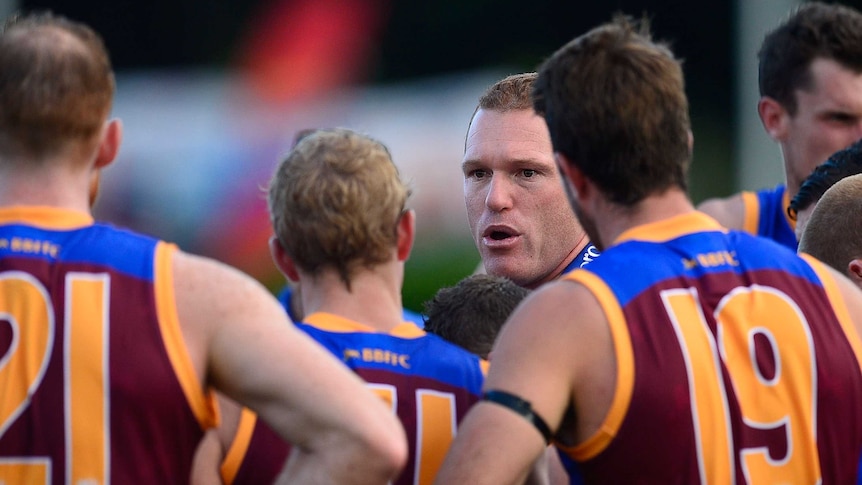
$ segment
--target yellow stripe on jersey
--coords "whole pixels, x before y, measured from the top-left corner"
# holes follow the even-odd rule
[[[160,242],[156,247],[154,284],[158,319],[162,336],[170,361],[188,402],[192,410],[203,429],[216,426],[218,422],[218,414],[214,399],[214,395],[210,392],[205,393],[200,384],[183,338],[177,312],[174,290],[172,256],[177,249],[176,245]]]
[[[74,229],[91,225],[94,223],[94,219],[87,213],[73,210],[42,206],[12,206],[14,207],[0,208],[0,224],[5,224],[17,222],[21,222],[35,227],[64,230],[67,229]]]
[[[651,242],[661,242],[680,237],[686,234],[705,231],[722,231],[726,230],[713,219],[704,213],[693,211],[688,213],[653,223],[644,224],[625,231],[613,242],[612,246],[628,240],[635,240]]]
[[[789,193],[786,188],[782,197],[782,214],[784,218],[787,222],[790,228],[795,232],[796,226],[796,221],[790,218],[788,213],[788,209],[790,205],[790,198]]]
[[[568,274],[563,278],[581,283],[591,291],[598,301],[608,321],[614,345],[617,368],[616,382],[613,400],[606,416],[598,431],[582,443],[571,447],[558,446],[579,461],[584,461],[596,456],[606,448],[617,433],[628,410],[633,392],[635,372],[634,367],[634,356],[629,332],[621,309],[613,293],[606,283],[592,273],[585,271],[575,271]]]
[[[66,278],[66,337],[67,357],[66,392],[68,397],[67,444],[67,476],[69,483],[109,483],[110,408],[109,404],[108,347],[108,308],[110,281],[108,274],[92,274],[69,272]]]
[[[354,332],[377,333],[384,333],[372,327],[338,315],[326,312],[316,312],[303,318],[303,323],[307,324],[321,330],[340,333]],[[417,338],[426,335],[426,332],[414,324],[409,322],[404,322],[391,330],[388,335],[404,338]]]
[[[756,193],[747,191],[741,193],[744,208],[743,231],[757,235],[758,231],[760,208],[759,210],[759,201]]]
[[[845,302],[836,283],[824,264],[807,254],[801,252],[800,256],[808,262],[814,270],[821,281],[823,285],[828,298],[846,337],[860,366],[860,371],[862,371],[862,341],[850,316]]]
[[[234,438],[221,464],[220,471],[223,480],[226,485],[231,485],[234,481],[247,452],[256,424],[257,416],[254,412],[244,406],[241,411],[236,433]]]

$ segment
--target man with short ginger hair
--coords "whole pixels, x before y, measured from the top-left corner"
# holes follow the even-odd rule
[[[271,294],[252,278],[216,261],[185,253],[172,244],[94,221],[91,208],[97,194],[99,173],[113,162],[121,143],[121,121],[109,118],[114,91],[114,77],[106,49],[98,35],[87,26],[49,13],[12,18],[0,33],[0,219],[0,403],[0,483],[188,483],[193,455],[204,431],[219,421],[210,391],[213,387],[258,411],[283,438],[294,441],[299,451],[286,471],[286,479],[306,483],[385,484],[405,464],[406,446],[400,425],[354,375],[293,326]]]

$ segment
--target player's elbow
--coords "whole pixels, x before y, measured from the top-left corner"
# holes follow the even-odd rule
[[[374,476],[387,477],[387,481],[394,481],[406,464],[409,452],[405,432],[400,422],[394,415],[390,415],[386,423],[364,437],[359,446],[371,455],[374,462],[369,461],[366,465],[373,469]]]
[[[337,443],[330,443],[331,446],[337,446],[339,456],[333,465],[343,468],[339,475],[350,477],[345,483],[385,483],[394,482],[406,464],[408,457],[408,449],[406,436],[400,421],[387,409],[385,413],[363,423],[350,434],[339,439]],[[357,477],[366,477],[357,482]]]

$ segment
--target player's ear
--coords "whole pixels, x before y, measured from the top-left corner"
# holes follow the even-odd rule
[[[848,265],[846,273],[853,283],[862,288],[862,259],[857,258],[850,261]]]
[[[405,261],[409,258],[415,238],[415,212],[412,210],[405,210],[402,214],[398,222],[397,231],[397,256],[399,261]]]
[[[277,237],[271,236],[269,240],[269,247],[271,256],[276,266],[283,275],[291,281],[295,282],[299,282],[299,275],[293,260],[288,254]]]
[[[758,113],[764,128],[771,138],[777,141],[784,140],[787,134],[787,126],[789,119],[789,114],[781,104],[773,98],[765,96],[758,101]]]
[[[568,185],[574,191],[574,195],[577,199],[581,199],[587,189],[587,183],[586,178],[581,170],[573,164],[571,162],[566,155],[560,152],[555,152],[554,156],[558,167],[562,175],[563,183]]]
[[[121,120],[116,118],[107,121],[100,138],[98,150],[94,166],[97,168],[102,168],[112,163],[118,154],[122,138],[123,129]]]

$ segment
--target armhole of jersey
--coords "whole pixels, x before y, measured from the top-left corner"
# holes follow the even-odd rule
[[[745,191],[741,193],[743,203],[743,217],[744,217],[742,229],[746,232],[756,235],[758,234],[759,218],[759,201],[756,193]]]
[[[791,231],[795,233],[796,225],[796,221],[793,219],[791,219],[788,213],[788,209],[790,204],[790,198],[789,193],[785,187],[782,197],[781,202],[782,214],[787,224]]]
[[[174,291],[172,258],[177,249],[176,245],[159,242],[156,248],[154,275],[154,282],[157,317],[164,345],[175,373],[191,409],[203,430],[218,425],[218,411],[213,392],[204,392],[200,385],[181,332]]]
[[[563,278],[581,283],[589,289],[599,302],[608,321],[613,340],[617,369],[615,390],[611,405],[598,431],[581,443],[570,447],[557,445],[577,461],[585,461],[596,456],[605,449],[616,435],[629,408],[633,391],[635,373],[633,352],[630,335],[621,309],[613,293],[604,281],[588,271],[574,271]]]
[[[252,435],[256,424],[257,418],[256,414],[244,406],[241,411],[236,433],[220,467],[220,472],[225,485],[231,485],[235,479],[243,460],[248,450]]]
[[[807,254],[800,254],[813,269],[823,285],[825,291],[842,329],[856,357],[857,363],[860,367],[860,372],[862,372],[862,341],[849,314],[848,310],[838,287],[831,274],[825,269],[824,264]]]

